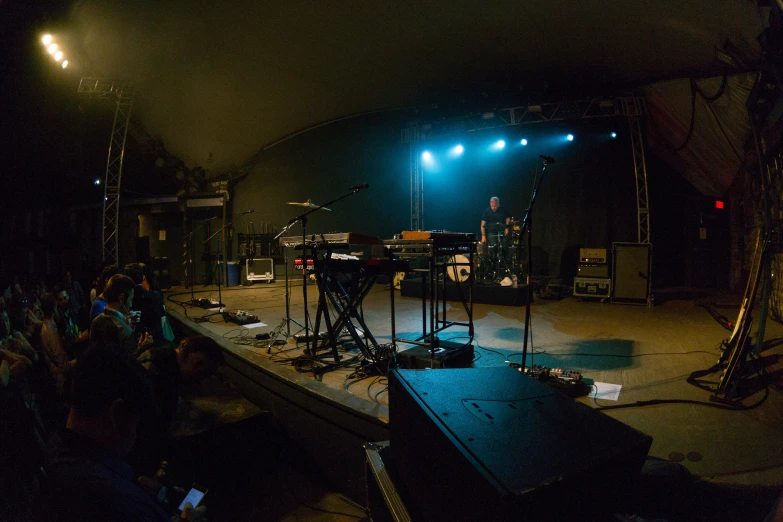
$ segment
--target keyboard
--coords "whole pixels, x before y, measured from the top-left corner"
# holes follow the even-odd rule
[[[374,245],[380,243],[380,239],[375,236],[371,236],[349,232],[342,233],[307,234],[305,243],[309,246],[318,245],[346,246],[351,245]],[[302,248],[302,235],[299,236],[288,236],[280,238],[280,244],[285,247],[292,248]]]

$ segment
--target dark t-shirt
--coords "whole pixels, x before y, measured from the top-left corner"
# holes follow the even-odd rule
[[[138,331],[145,331],[151,334],[156,344],[165,340],[163,337],[161,319],[165,313],[162,295],[155,292],[148,291],[138,284],[135,288],[134,297],[132,303],[132,310],[141,312],[141,316],[140,327],[143,329]]]
[[[486,233],[488,234],[500,232],[504,232],[506,225],[506,221],[510,216],[503,207],[499,207],[496,213],[492,211],[491,207],[487,207],[482,216],[482,221],[486,222],[485,229]]]

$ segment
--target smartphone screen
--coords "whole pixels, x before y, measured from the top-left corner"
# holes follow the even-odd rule
[[[206,490],[201,490],[198,486],[194,486],[188,493],[181,503],[178,508],[180,512],[184,509],[186,503],[190,502],[194,508],[198,506],[206,493]]]

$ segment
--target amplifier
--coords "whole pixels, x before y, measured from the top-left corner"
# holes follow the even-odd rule
[[[603,264],[607,264],[607,249],[603,248],[580,248],[580,263]]]
[[[297,270],[302,270],[303,266],[303,259],[300,257],[298,257],[294,259],[294,269]],[[313,271],[314,269],[314,259],[310,258],[308,258],[307,263],[307,270],[309,271]]]
[[[608,265],[606,264],[578,264],[578,277],[589,277],[608,278],[609,274]]]
[[[250,258],[246,258],[246,281],[266,281],[270,282],[274,280],[274,262],[272,258],[262,258],[258,259]]]
[[[611,279],[607,278],[581,277],[574,277],[574,288],[573,295],[577,297],[597,297],[602,299],[610,297],[611,291]]]

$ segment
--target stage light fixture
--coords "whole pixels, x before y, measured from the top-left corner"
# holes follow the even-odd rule
[[[458,144],[450,149],[449,154],[450,156],[455,157],[462,155],[464,152],[464,146],[460,144]]]
[[[49,54],[53,54],[57,51],[58,47],[57,44],[53,43],[50,43],[47,47]]]
[[[616,138],[617,137],[617,133],[616,132],[612,132],[611,135],[612,138]]]
[[[431,162],[433,160],[433,156],[431,152],[429,151],[424,151],[421,156],[423,161],[427,162]]]
[[[94,185],[100,185],[101,182],[99,178],[96,178],[94,181]]]
[[[523,138],[522,140],[521,138],[520,144],[523,146],[527,146],[528,142],[528,140]]]
[[[505,147],[506,143],[505,141],[501,139],[493,143],[490,147],[491,150],[497,151],[501,150]]]
[[[53,37],[49,34],[44,34],[41,40],[43,44],[43,45],[47,45],[51,42],[52,38]]]
[[[68,60],[64,60],[62,63],[62,68],[65,69],[68,65]]]
[[[61,51],[57,51],[54,55],[54,57],[55,61],[59,62],[61,61],[63,57],[63,53]]]
[[[568,134],[566,138],[567,140],[567,141],[571,142],[575,139],[574,138],[573,134]]]

